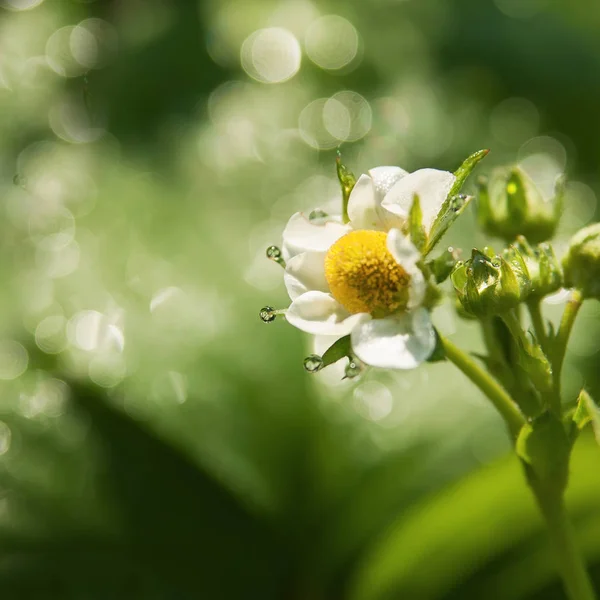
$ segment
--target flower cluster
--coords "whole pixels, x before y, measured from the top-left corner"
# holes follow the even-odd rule
[[[260,317],[268,323],[281,313],[290,324],[305,332],[332,340],[332,345],[322,356],[310,355],[304,365],[312,373],[346,356],[349,360],[346,376],[356,375],[361,364],[386,369],[410,369],[443,353],[431,316],[431,310],[443,294],[437,286],[450,276],[462,316],[486,320],[496,315],[504,318],[523,302],[531,307],[566,283],[581,288],[587,296],[599,297],[600,261],[598,225],[582,230],[573,241],[562,268],[547,240],[553,235],[561,214],[564,180],[559,177],[554,200],[546,201],[528,176],[517,167],[494,169],[489,180],[478,178],[478,221],[485,231],[510,243],[499,255],[490,248],[474,249],[468,261],[457,260],[457,253],[450,248],[433,259],[428,255],[472,198],[458,192],[487,150],[472,154],[455,173],[427,168],[410,173],[396,166],[374,167],[356,179],[338,157],[337,169],[343,195],[338,210],[332,215],[318,208],[306,214],[299,212],[292,215],[283,232],[282,247],[270,246],[266,255],[284,268],[284,281],[291,303],[287,309],[262,308]]]
[[[260,317],[268,323],[281,313],[289,323],[308,333],[335,340],[322,356],[312,355],[305,359],[305,368],[313,373],[347,356],[346,377],[356,376],[362,364],[387,369],[410,369],[427,360],[449,360],[487,396],[505,422],[526,477],[550,529],[564,532],[565,515],[555,521],[557,506],[563,506],[568,479],[571,449],[581,430],[590,422],[600,444],[600,408],[583,388],[575,402],[562,403],[561,374],[568,340],[578,311],[586,298],[600,299],[600,222],[576,232],[561,265],[548,241],[554,235],[562,211],[563,179],[557,181],[555,197],[548,202],[521,168],[496,169],[488,182],[480,178],[478,200],[478,223],[485,232],[508,243],[498,254],[491,248],[473,249],[470,258],[462,262],[451,247],[433,259],[428,255],[472,199],[458,192],[486,150],[470,156],[455,173],[426,168],[410,174],[399,167],[376,167],[357,179],[338,161],[338,174],[342,189],[342,202],[338,214],[327,214],[321,210],[293,214],[284,230],[282,250],[272,245],[266,255],[285,269],[284,280],[292,304],[286,309],[277,311],[265,306]],[[486,354],[469,355],[435,330],[430,311],[443,294],[438,286],[450,277],[460,315],[479,321]],[[541,300],[565,285],[573,288],[557,329],[543,317]],[[563,571],[567,589],[583,591],[571,597],[593,598],[593,592],[582,563],[575,574]],[[527,307],[531,329],[524,331],[521,306]],[[562,540],[557,547],[561,560],[565,556]],[[571,560],[579,560],[572,547]]]

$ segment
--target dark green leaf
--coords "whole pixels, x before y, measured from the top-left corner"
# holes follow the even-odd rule
[[[431,363],[445,361],[446,359],[446,354],[438,332],[436,328],[434,328],[436,339],[436,344],[433,352],[426,361]]]
[[[322,356],[323,363],[321,369],[332,364],[343,358],[351,355],[351,348],[350,335],[347,335],[336,341]]]

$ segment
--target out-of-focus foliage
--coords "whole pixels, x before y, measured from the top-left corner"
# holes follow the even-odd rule
[[[566,169],[565,212],[554,247],[561,253],[576,229],[597,219],[599,181],[600,19],[595,0],[576,3],[535,0],[392,0],[311,2],[307,0],[105,0],[0,0],[0,443],[0,586],[3,598],[211,598],[370,599],[562,598],[543,532],[515,461],[503,458],[509,444],[498,417],[452,366],[440,362],[406,374],[371,373],[352,383],[329,370],[311,377],[302,370],[302,358],[314,351],[297,331],[278,320],[266,328],[257,317],[261,305],[286,305],[279,266],[264,257],[267,245],[277,244],[289,214],[341,199],[333,149],[343,142],[344,160],[356,174],[381,163],[455,170],[466,155],[483,146],[493,150],[476,172],[516,161],[551,198],[556,175]],[[568,501],[582,546],[600,583],[600,454],[588,431],[577,444]],[[582,382],[599,398],[600,307],[590,301],[577,321],[565,370],[567,395],[574,403]],[[482,348],[476,329],[445,304],[433,316],[439,329],[476,353]],[[466,250],[483,244],[470,206],[442,242]],[[543,308],[555,320],[561,309],[559,296]]]

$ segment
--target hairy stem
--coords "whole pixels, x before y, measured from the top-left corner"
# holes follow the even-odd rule
[[[516,438],[521,428],[525,423],[525,419],[519,409],[510,396],[498,382],[484,370],[466,353],[456,346],[446,338],[442,337],[440,338],[445,350],[446,357],[458,367],[489,399],[504,419],[513,437]]]

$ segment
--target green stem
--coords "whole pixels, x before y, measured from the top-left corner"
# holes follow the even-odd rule
[[[558,402],[560,403],[560,390],[561,376],[567,345],[575,320],[583,302],[583,295],[580,290],[574,289],[566,305],[561,320],[554,345],[552,358],[553,374],[554,392]]]
[[[561,492],[552,493],[538,489],[532,484],[533,491],[539,507],[545,520],[557,562],[557,567],[570,600],[595,600],[596,596],[584,562],[575,542],[573,529],[569,520]]]
[[[500,385],[495,379],[484,370],[467,354],[456,346],[446,338],[439,336],[444,347],[446,356],[453,363],[485,394],[505,420],[513,437],[516,438],[521,428],[525,423],[525,419],[520,411],[510,396]]]
[[[502,314],[501,317],[504,322],[505,323],[516,342],[520,342],[523,347],[528,347],[529,342],[526,336],[521,327],[521,325],[517,316],[513,311],[509,311]]]
[[[548,339],[541,310],[541,302],[538,298],[528,301],[527,305],[536,337],[542,349],[547,356],[548,353]]]

